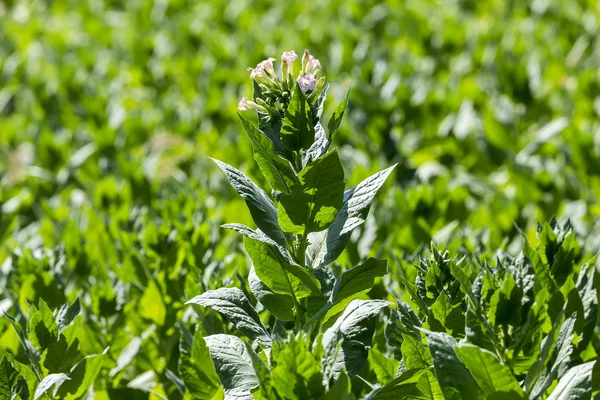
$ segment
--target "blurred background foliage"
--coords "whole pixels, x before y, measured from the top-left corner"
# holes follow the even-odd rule
[[[517,252],[523,237],[535,238],[536,224],[556,216],[559,221],[570,219],[587,253],[600,251],[600,35],[600,6],[591,0],[472,1],[447,0],[280,2],[232,0],[190,1],[0,0],[0,309],[23,315],[42,296],[52,309],[79,296],[86,311],[81,344],[83,354],[99,353],[111,345],[103,381],[110,396],[127,394],[126,384],[141,373],[152,370],[161,394],[174,390],[165,372],[176,369],[177,321],[185,318],[182,301],[207,289],[227,285],[240,285],[249,268],[239,238],[218,228],[229,221],[253,225],[246,208],[207,155],[236,166],[267,188],[252,158],[251,147],[239,127],[235,108],[240,97],[252,93],[247,67],[288,50],[308,50],[322,61],[324,74],[332,81],[326,115],[352,85],[350,104],[337,139],[349,186],[398,161],[393,183],[387,184],[372,210],[373,218],[357,231],[339,263],[347,268],[370,254],[390,259],[390,271],[400,271],[406,260],[428,251],[430,240],[452,251],[472,251],[490,259],[499,248]],[[135,363],[115,371],[115,360],[134,336],[141,339]],[[18,355],[18,339],[5,320],[0,319],[0,343]],[[208,311],[203,323],[208,333],[232,329]],[[398,289],[391,281],[386,290]]]

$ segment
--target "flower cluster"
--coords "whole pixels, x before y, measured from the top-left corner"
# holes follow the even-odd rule
[[[310,54],[308,50],[304,51],[300,67],[296,62],[298,55],[292,50],[281,54],[281,60],[280,75],[276,73],[273,62],[277,59],[271,58],[262,61],[254,68],[248,68],[251,78],[255,83],[255,93],[253,101],[243,97],[238,104],[238,110],[242,111],[253,110],[258,112],[265,118],[281,117],[285,112],[293,91],[297,87],[305,94],[308,101],[311,105],[322,91],[325,85],[325,77],[317,78],[321,68],[319,60]]]

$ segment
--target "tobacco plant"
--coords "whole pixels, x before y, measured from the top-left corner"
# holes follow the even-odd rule
[[[344,250],[354,229],[364,223],[375,195],[393,170],[393,165],[345,191],[344,170],[337,150],[332,144],[348,102],[348,93],[335,110],[325,129],[321,121],[329,83],[324,77],[317,78],[321,68],[318,60],[305,51],[300,66],[296,55],[293,51],[282,54],[280,76],[275,71],[272,57],[249,69],[255,87],[252,101],[242,97],[238,107],[240,111],[255,110],[258,118],[256,125],[240,113],[239,118],[253,148],[254,159],[271,188],[270,196],[236,168],[214,159],[233,187],[245,201],[257,229],[238,224],[223,225],[244,236],[244,247],[252,263],[247,280],[252,295],[260,305],[255,307],[240,288],[222,288],[208,291],[187,302],[212,308],[230,321],[254,346],[236,336],[224,334],[189,338],[183,349],[207,346],[226,398],[335,398],[350,392],[348,377],[352,378],[365,368],[374,330],[373,321],[388,302],[383,300],[365,300],[364,295],[372,288],[375,279],[387,273],[386,261],[371,258],[336,277],[330,266]],[[264,325],[258,313],[259,307],[272,314],[271,325]],[[203,393],[209,398],[220,389],[213,379],[214,386],[204,384]],[[181,370],[184,377],[189,366],[184,365]]]

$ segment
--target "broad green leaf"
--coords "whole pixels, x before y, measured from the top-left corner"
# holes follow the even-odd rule
[[[374,283],[375,278],[384,276],[387,272],[387,261],[374,258],[368,258],[365,262],[345,272],[337,279],[329,302],[330,306],[322,321],[324,326],[330,318],[343,311],[352,300],[357,298],[371,289]]]
[[[340,347],[334,351],[332,375],[336,380],[344,369],[350,378],[359,373],[365,368],[368,355],[368,348],[371,346],[375,319],[381,310],[390,304],[386,301],[380,300],[353,300],[347,307],[344,312],[324,334],[322,340],[323,347],[327,352],[331,352],[333,348]]]
[[[252,265],[248,277],[249,286],[252,293],[261,304],[272,314],[278,319],[284,321],[292,321],[294,318],[293,310],[294,304],[292,297],[287,295],[276,294],[269,289],[258,277],[253,266]]]
[[[309,234],[309,245],[307,251],[308,257],[313,268],[323,265],[328,265],[337,259],[346,246],[350,238],[352,231],[366,220],[371,204],[376,194],[396,166],[395,165],[377,173],[363,181],[353,188],[348,190],[344,194],[343,203],[337,215],[327,230]]]
[[[596,361],[593,361],[575,366],[568,370],[559,380],[558,384],[549,396],[547,400],[586,400],[591,398],[592,392],[592,371]]]
[[[384,384],[390,381],[395,378],[399,365],[399,361],[385,357],[384,355],[375,349],[370,349],[368,356],[369,365],[374,372],[377,377],[378,382]]]
[[[317,279],[310,274],[307,270],[297,265],[293,265],[283,258],[274,244],[269,244],[247,236],[243,238],[245,248],[253,262],[256,273],[260,280],[274,293],[292,296],[293,294],[299,299],[319,292],[320,284]]]
[[[488,396],[495,393],[505,393],[506,397],[524,399],[525,395],[508,366],[502,364],[494,354],[486,350],[470,344],[459,344],[454,349],[457,356],[467,368],[481,389],[484,395]]]
[[[508,325],[519,326],[521,321],[520,313],[515,311],[520,309],[521,305],[522,290],[517,286],[512,274],[506,274],[500,290],[496,290],[491,297],[489,305],[490,309],[488,314],[489,316],[490,322],[493,326],[504,325]]]
[[[194,399],[203,400],[215,400],[222,391],[221,384],[213,363],[208,347],[199,330],[197,330],[193,338],[187,338],[182,334],[179,345],[180,354],[178,367],[179,373],[185,384],[187,389]]]
[[[432,330],[437,330],[435,327],[438,321],[441,327],[440,331],[444,331],[453,335],[456,336],[464,332],[465,317],[461,309],[461,303],[451,304],[450,300],[447,295],[446,292],[442,291],[430,309],[431,313],[430,317],[428,318],[428,322]],[[435,321],[431,321],[431,316],[435,318]]]
[[[334,384],[330,387],[326,394],[325,393],[319,400],[354,400],[354,397],[351,392],[351,385],[350,380],[345,372],[341,372],[338,378]]]
[[[422,343],[410,335],[405,334],[402,344],[402,352],[404,365],[408,370],[417,369],[429,368],[434,365],[428,348]],[[428,369],[428,371],[422,375],[418,382],[418,387],[422,393],[428,395],[433,399],[443,399],[444,397],[442,390],[435,375],[431,369]]]
[[[315,123],[315,140],[311,147],[305,151],[302,152],[302,167],[304,168],[312,162],[317,160],[318,158],[327,153],[327,151],[331,143],[327,138],[327,136],[320,122]]]
[[[425,331],[435,370],[435,374],[442,389],[446,399],[474,399],[479,398],[479,395],[476,383],[467,369],[457,356],[454,349],[458,343],[449,334],[443,333]]]
[[[64,382],[60,387],[57,394],[66,400],[73,400],[78,399],[84,395],[93,384],[102,367],[103,360],[106,350],[104,353],[97,355],[87,357],[78,363],[71,371],[68,375],[69,375],[70,380]]]
[[[407,369],[418,369],[427,368],[433,365],[433,363],[429,349],[420,342],[417,342],[411,335],[405,335],[402,344],[402,354],[404,363]]]
[[[58,326],[56,323],[52,312],[44,300],[40,298],[39,303],[39,310],[32,306],[32,313],[28,322],[28,337],[31,343],[36,347],[40,349],[46,349],[52,343],[58,339]]]
[[[311,110],[304,94],[296,83],[289,105],[286,110],[283,124],[280,135],[282,144],[290,151],[300,153],[301,150],[309,149],[313,142],[315,134],[314,127],[312,123]]]
[[[291,194],[283,194],[280,199],[278,219],[282,229],[286,232],[297,235],[302,235],[323,230],[329,226],[342,206],[344,189],[344,172],[336,149],[334,149],[302,170],[298,176],[299,183],[293,188]]]
[[[264,346],[271,346],[271,337],[262,323],[257,312],[240,289],[236,288],[220,288],[216,290],[210,290],[189,300],[186,304],[195,304],[212,308],[227,318],[240,331],[252,340],[256,340]]]
[[[287,342],[274,341],[271,357],[274,367],[271,371],[272,384],[275,389],[281,398],[288,399],[312,399],[317,398],[324,393],[323,378],[321,371],[320,359],[316,358],[311,351],[310,342],[306,340],[301,336],[294,338],[292,335]]]
[[[18,393],[23,394],[25,399],[33,399],[34,394],[39,382],[39,380],[35,372],[28,366],[17,361],[9,354],[5,352],[4,357],[4,361],[0,362],[0,393],[2,393],[2,387],[7,388],[6,382],[8,382],[8,387],[16,389],[14,391]],[[25,382],[11,380],[12,368],[19,374],[15,377],[18,379],[20,374],[20,376]],[[8,381],[3,381],[3,377],[8,377]],[[16,382],[16,388],[14,385]]]
[[[285,246],[286,242],[285,235],[279,226],[277,219],[277,210],[271,200],[263,190],[256,185],[240,171],[221,161],[212,159],[223,171],[232,186],[245,201],[248,207],[254,222],[260,230],[280,245]]]
[[[385,400],[408,399],[419,399],[428,400],[432,398],[428,396],[419,389],[418,384],[423,374],[424,374],[431,368],[426,368],[424,369],[411,369],[404,372],[403,374],[389,382],[380,389],[378,389],[372,393],[367,398],[367,400]]]
[[[160,288],[154,279],[149,283],[140,299],[139,308],[139,315],[142,317],[152,321],[159,326],[164,326],[167,311]]]
[[[254,157],[261,171],[273,189],[285,193],[290,193],[293,186],[297,180],[295,175],[288,161],[285,160],[276,153],[273,142],[262,132],[249,121],[242,116],[238,114],[243,127],[253,146]]]
[[[55,391],[66,381],[71,380],[68,376],[62,373],[58,373],[56,374],[51,374],[47,376],[42,380],[38,386],[34,396],[34,400],[38,399],[48,392],[54,385]]]
[[[329,134],[328,138],[330,142],[334,135],[340,124],[342,119],[349,100],[350,88],[348,88],[344,98],[340,104],[336,108],[328,123]]]
[[[79,351],[79,340],[76,339],[69,345],[66,338],[63,334],[60,334],[60,339],[56,342],[49,345],[47,350],[42,354],[41,363],[47,372],[52,373],[67,373],[82,357]]]
[[[253,400],[251,390],[260,384],[253,366],[253,362],[250,351],[240,339],[232,335],[220,334],[215,334],[204,338],[225,393],[225,400]]]

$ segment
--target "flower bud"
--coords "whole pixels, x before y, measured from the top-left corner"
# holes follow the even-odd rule
[[[245,96],[239,101],[238,106],[238,110],[243,111],[254,110],[258,111],[265,112],[267,111],[265,107],[259,105],[252,101],[249,101]]]
[[[288,74],[293,74],[293,64],[298,57],[296,53],[292,50],[293,51],[284,52],[281,57],[282,64],[281,66],[282,76],[282,80],[286,81]]]
[[[318,79],[315,86],[315,90],[320,92],[323,88],[325,86],[326,80],[325,82],[325,77],[322,77]]]
[[[309,74],[303,76],[298,78],[297,81],[302,91],[302,92],[306,93],[309,90],[314,90],[316,86],[316,82],[317,82],[313,76]]]
[[[307,49],[305,49],[303,54],[302,61],[302,70],[301,74],[304,75],[306,72],[306,68],[310,55]]]

